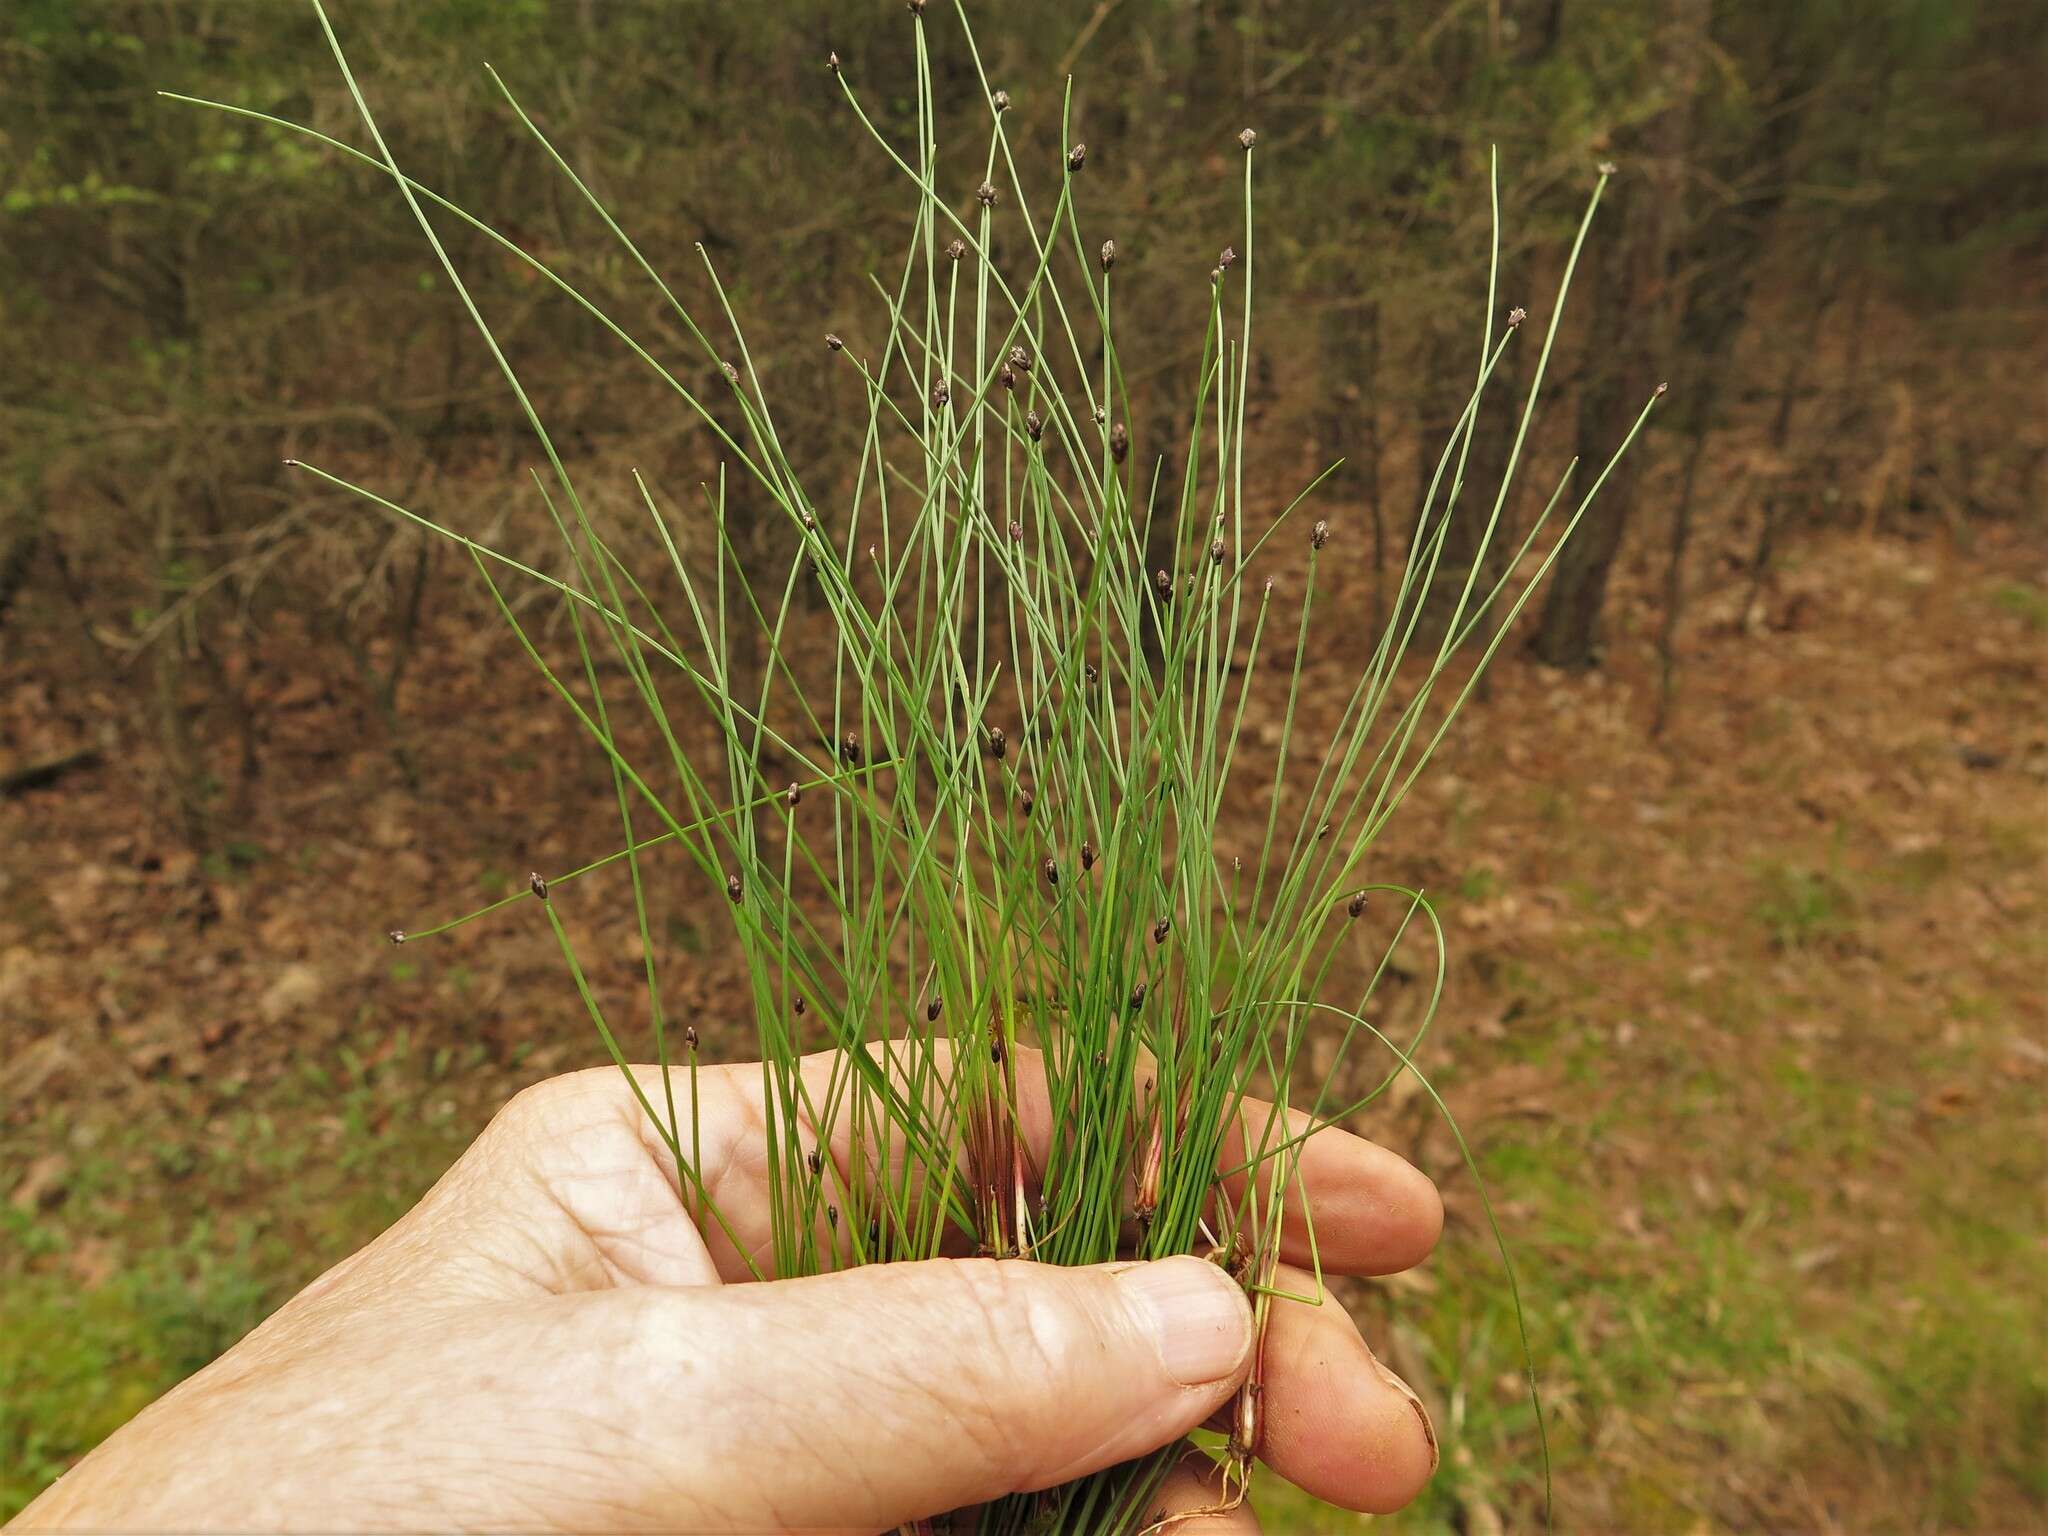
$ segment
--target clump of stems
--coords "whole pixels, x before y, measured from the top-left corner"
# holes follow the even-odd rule
[[[730,1014],[752,1020],[766,1093],[774,1230],[762,1277],[966,1251],[1068,1265],[1196,1252],[1227,1266],[1268,1313],[1282,1207],[1300,1152],[1289,1109],[1326,1121],[1353,1113],[1411,1065],[1442,988],[1442,935],[1422,893],[1373,876],[1373,850],[1528,596],[1530,556],[1561,506],[1567,536],[1607,473],[1570,498],[1571,468],[1495,580],[1476,556],[1435,648],[1410,647],[1452,516],[1484,516],[1482,547],[1494,538],[1604,174],[1590,199],[1535,363],[1503,484],[1478,493],[1463,478],[1478,403],[1524,315],[1495,323],[1498,226],[1472,393],[1432,470],[1392,613],[1326,731],[1297,731],[1312,620],[1344,541],[1343,523],[1297,516],[1318,481],[1274,511],[1247,493],[1246,405],[1253,352],[1255,132],[1217,125],[1243,149],[1243,215],[1217,263],[1176,485],[1136,451],[1112,285],[1131,280],[1112,240],[1084,236],[1071,188],[1085,158],[1064,111],[1049,193],[1023,175],[963,10],[956,29],[986,102],[986,140],[965,165],[941,165],[924,7],[914,5],[916,125],[908,144],[883,133],[836,53],[825,78],[911,193],[902,262],[875,279],[877,326],[867,347],[824,337],[865,403],[861,451],[824,495],[794,468],[717,271],[699,248],[711,319],[690,310],[495,74],[508,106],[725,378],[739,431],[569,281],[399,168],[323,14],[319,17],[375,152],[242,108],[226,108],[310,135],[392,178],[525,413],[546,465],[533,487],[563,541],[559,574],[518,563],[429,516],[309,465],[305,469],[465,548],[512,633],[608,765],[622,833],[619,851],[530,885],[594,1027],[622,1068],[628,1057],[553,898],[566,885],[622,864],[640,938],[661,1101],[642,1096],[698,1219],[720,1224],[692,1140],[698,1030],[674,1031],[664,999],[655,887],[679,863],[729,917],[748,986]],[[604,325],[715,436],[723,463],[705,509],[685,516],[635,471],[630,486],[667,568],[634,572],[599,523],[426,213],[431,205],[482,232]],[[986,1507],[979,1530],[1139,1531],[1170,1460],[1168,1451],[1065,1488]],[[1376,984],[1411,935],[1434,946],[1437,978],[1421,1024],[1400,1043],[1369,1022]],[[564,677],[501,582],[540,583],[568,620],[576,666]],[[730,474],[774,510],[776,556],[743,561],[728,520]],[[1035,1149],[1019,1132],[1018,1071],[1028,1049],[1043,1069],[1053,1128]],[[1387,1051],[1389,1069],[1363,1098],[1333,1103],[1340,1065],[1361,1036]],[[1240,1498],[1259,1434],[1256,1382],[1236,1406],[1226,1483]],[[1257,847],[1225,855],[1226,806],[1263,803]],[[1324,1083],[1304,1094],[1297,1068],[1315,1033],[1335,1038]],[[618,724],[637,709],[661,746],[636,760]],[[744,681],[734,663],[744,637],[768,658]],[[1379,957],[1357,984],[1371,905]],[[1276,714],[1281,728],[1269,751],[1246,723]],[[818,1151],[846,1132],[845,1164]]]

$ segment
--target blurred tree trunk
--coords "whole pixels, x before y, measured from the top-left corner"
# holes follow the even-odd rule
[[[1355,495],[1367,522],[1374,530],[1374,623],[1369,635],[1376,641],[1384,616],[1384,542],[1380,506],[1380,446],[1377,425],[1377,389],[1379,310],[1376,300],[1353,304],[1337,303],[1326,309],[1320,331],[1323,355],[1319,367],[1325,383],[1319,394],[1316,418],[1317,470],[1341,458],[1346,464],[1336,494],[1347,502]]]
[[[5,504],[0,506],[0,627],[4,625],[8,613],[26,583],[29,567],[40,547],[46,522],[40,488],[25,475],[18,486],[7,491]]]
[[[1462,486],[1443,532],[1441,551],[1422,603],[1413,643],[1433,649],[1441,645],[1455,616],[1461,626],[1468,624],[1476,608],[1506,571],[1511,544],[1503,535],[1512,524],[1512,502],[1502,503],[1499,524],[1488,532],[1514,440],[1519,392],[1519,361],[1527,349],[1511,346],[1496,368],[1477,407],[1469,449],[1464,455]],[[1421,434],[1427,474],[1463,416],[1479,372],[1473,337],[1464,329],[1435,337]],[[1431,510],[1427,527],[1417,518],[1409,537],[1434,538],[1461,455],[1454,450],[1446,469],[1437,507]]]
[[[1770,56],[1787,61],[1768,83],[1762,131],[1745,137],[1732,164],[1723,156],[1699,156],[1715,184],[1737,190],[1697,222],[1686,264],[1692,275],[1684,290],[1674,427],[1684,434],[1686,446],[1674,500],[1657,646],[1660,682],[1651,735],[1662,734],[1673,706],[1677,668],[1677,634],[1686,601],[1685,564],[1694,522],[1695,499],[1708,436],[1718,424],[1721,404],[1733,391],[1732,376],[1738,342],[1748,325],[1757,275],[1788,210],[1787,191],[1807,170],[1803,131],[1811,104],[1820,95],[1822,59],[1796,48],[1792,38],[1781,31]],[[1825,301],[1815,298],[1799,353],[1812,350]],[[1772,446],[1782,451],[1786,426],[1782,407]],[[1830,259],[1823,254],[1813,291],[1821,293]]]
[[[1660,108],[1643,128],[1639,144],[1645,191],[1622,200],[1593,264],[1589,361],[1578,407],[1579,481],[1584,486],[1598,476],[1661,375],[1677,325],[1672,263],[1682,232],[1686,157],[1690,146],[1693,104],[1705,59],[1711,0],[1664,0],[1657,45]],[[1571,671],[1598,666],[1602,649],[1602,615],[1609,578],[1633,507],[1646,460],[1642,442],[1618,464],[1561,555],[1530,647],[1539,660]]]

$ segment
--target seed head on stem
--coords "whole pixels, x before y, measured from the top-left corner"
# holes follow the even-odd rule
[[[1070,173],[1079,173],[1083,168],[1087,153],[1085,143],[1076,143],[1069,151],[1067,157],[1067,168]]]
[[[529,889],[534,896],[544,902],[548,900],[548,884],[544,877],[537,872],[529,875]]]
[[[999,197],[998,189],[990,181],[984,181],[976,190],[976,199],[984,208],[993,209],[997,204]]]
[[[1114,267],[1117,257],[1117,246],[1114,239],[1108,239],[1103,242],[1100,252],[1100,263],[1102,271],[1107,272]]]

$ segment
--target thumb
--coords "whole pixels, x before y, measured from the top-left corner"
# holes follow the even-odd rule
[[[675,1496],[718,1529],[843,1527],[877,1530],[1011,1493],[1044,1488],[1146,1453],[1182,1436],[1219,1407],[1243,1377],[1252,1345],[1252,1315],[1242,1290],[1216,1266],[1191,1256],[1153,1262],[1072,1269],[1023,1261],[945,1260],[864,1267],[813,1278],[665,1293],[656,1348],[643,1335],[633,1357],[666,1375],[667,1416],[693,1428],[668,1443],[687,1464],[669,1467]],[[687,1524],[690,1508],[672,1508],[662,1512]]]

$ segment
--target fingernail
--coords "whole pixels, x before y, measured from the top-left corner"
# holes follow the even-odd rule
[[[1368,1350],[1373,1367],[1383,1382],[1402,1396],[1409,1402],[1418,1420],[1429,1451],[1431,1472],[1436,1471],[1440,1458],[1438,1443],[1427,1409],[1414,1389]]]
[[[1205,1385],[1234,1374],[1250,1350],[1252,1321],[1243,1290],[1215,1265],[1189,1255],[1136,1265],[1117,1275],[1150,1326],[1165,1371],[1175,1380],[1187,1386]]]

